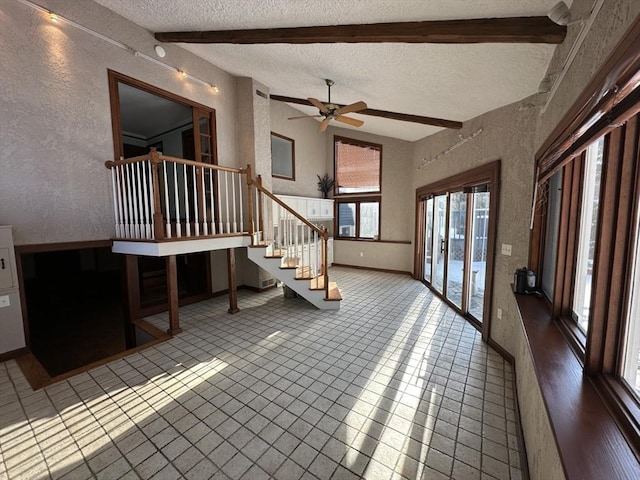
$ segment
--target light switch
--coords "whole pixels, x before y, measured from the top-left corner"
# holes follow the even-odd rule
[[[0,296],[0,308],[10,306],[10,299],[8,295],[3,295],[5,296]]]
[[[501,252],[504,255],[511,256],[512,252],[512,245],[503,243],[502,245]]]

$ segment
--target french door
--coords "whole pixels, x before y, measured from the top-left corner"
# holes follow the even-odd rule
[[[434,290],[445,298],[462,313],[471,317],[479,323],[483,322],[489,241],[489,216],[490,194],[486,185],[429,196],[423,199],[421,209],[424,216],[423,224],[424,254],[423,280]]]

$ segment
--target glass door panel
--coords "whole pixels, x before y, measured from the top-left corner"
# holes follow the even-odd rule
[[[430,198],[425,201],[425,233],[424,266],[424,280],[431,283],[432,257],[434,249],[433,240],[433,210],[434,202],[433,198]]]
[[[471,210],[472,218],[470,239],[471,243],[470,253],[471,257],[471,271],[470,282],[468,292],[468,310],[471,315],[482,323],[483,318],[485,283],[487,263],[489,220],[490,192],[472,193],[471,204]]]
[[[432,275],[432,287],[442,294],[444,285],[445,246],[446,244],[446,228],[447,194],[435,196],[434,199],[433,222],[433,245],[432,250],[433,254]]]
[[[448,236],[448,243],[446,296],[452,303],[462,309],[462,304],[464,287],[466,227],[467,193],[457,192],[450,195],[449,223]]]

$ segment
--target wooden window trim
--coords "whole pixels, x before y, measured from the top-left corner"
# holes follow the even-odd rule
[[[334,206],[334,240],[341,240],[367,242],[381,242],[381,228],[382,206],[382,200],[380,195],[372,195],[370,196],[362,196],[343,198],[335,199]],[[368,238],[362,238],[359,236],[360,230],[360,203],[374,203],[378,203],[378,239]],[[339,220],[338,216],[339,210],[339,203],[356,203],[356,217],[355,219],[356,225],[355,231],[356,237],[342,237],[339,233]],[[392,243],[387,241],[386,243]]]
[[[479,185],[487,184],[491,193],[489,209],[489,219],[487,253],[487,265],[494,265],[500,194],[500,183],[501,161],[497,160],[492,162],[444,179],[439,180],[416,190],[416,208],[414,250],[414,278],[421,281],[424,277],[424,205],[423,200],[431,196],[439,195],[454,191],[459,191]],[[494,268],[488,268],[485,279],[485,298],[482,324],[472,316],[465,316],[472,324],[481,329],[483,340],[488,343],[491,339],[491,314],[493,295]],[[457,311],[461,310],[446,299],[441,297]],[[448,281],[444,277],[443,282]]]
[[[211,146],[212,164],[218,165],[216,110],[210,107],[191,100],[121,73],[108,69],[108,79],[112,124],[112,133],[114,144],[114,159],[117,160],[123,155],[122,148],[122,144],[120,106],[118,90],[118,83],[123,83],[133,87],[161,97],[190,107],[194,110],[200,110],[211,114],[210,121]],[[196,125],[194,122],[194,133],[196,130]]]
[[[371,142],[363,141],[341,136],[334,135],[333,146],[334,144],[334,178],[336,182],[334,188],[334,198],[342,197],[346,198],[357,197],[364,195],[374,195],[381,196],[382,192],[382,175],[383,153],[383,145]],[[338,142],[345,143],[352,145],[377,149],[380,153],[379,178],[379,187],[378,191],[350,193],[338,193],[338,184],[336,155],[337,151],[336,146]]]

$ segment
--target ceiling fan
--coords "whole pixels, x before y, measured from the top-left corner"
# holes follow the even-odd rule
[[[271,100],[302,105],[315,106],[319,111],[317,115],[306,115],[295,117],[289,117],[289,120],[307,118],[324,118],[319,127],[318,132],[324,132],[328,127],[331,119],[357,127],[363,126],[364,122],[360,120],[345,116],[346,113],[354,113],[428,125],[453,129],[461,129],[463,125],[462,122],[431,117],[372,109],[368,108],[365,102],[361,101],[347,105],[343,105],[331,102],[331,87],[335,82],[329,79],[325,79],[328,89],[328,102],[322,102],[314,98],[303,99],[278,95],[270,95]]]
[[[306,115],[287,118],[290,120],[309,118],[319,118],[324,117],[318,129],[318,132],[324,132],[328,127],[330,121],[334,119],[339,122],[358,127],[362,126],[364,122],[360,120],[344,116],[347,113],[358,112],[367,108],[366,102],[360,101],[344,106],[339,105],[331,102],[331,88],[335,82],[329,79],[324,79],[328,89],[328,102],[324,103],[314,98],[308,98],[308,102],[319,110],[319,115]]]

